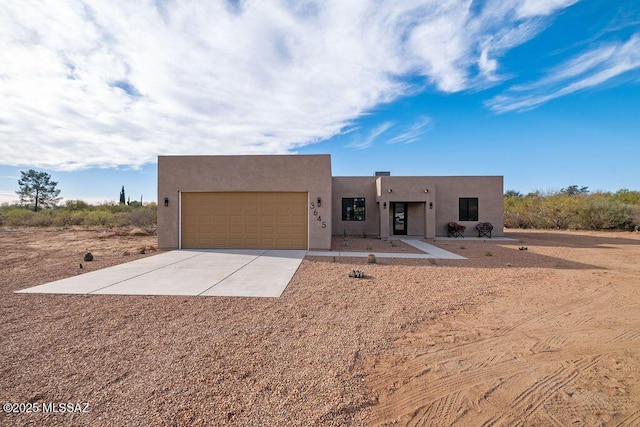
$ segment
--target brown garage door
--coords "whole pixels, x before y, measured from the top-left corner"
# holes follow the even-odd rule
[[[308,219],[307,193],[291,192],[208,192],[204,193],[182,193],[181,226],[182,248],[244,248],[307,249],[307,223]]]

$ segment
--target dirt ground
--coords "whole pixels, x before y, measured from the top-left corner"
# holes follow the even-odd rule
[[[527,231],[506,233],[515,241],[428,241],[463,256],[468,260],[425,260],[379,259],[377,264],[366,264],[366,258],[306,258],[281,298],[167,297],[14,294],[13,291],[156,253],[154,236],[131,236],[125,231],[101,230],[0,230],[0,403],[24,403],[8,408],[20,410],[39,408],[38,414],[0,413],[0,425],[567,425],[640,425],[640,234],[628,233]],[[350,238],[351,251],[357,248],[381,252],[391,244],[373,239]],[[71,407],[89,412],[43,412],[43,406],[63,403],[82,404]],[[364,269],[365,279],[347,277],[352,268]],[[81,261],[85,251],[93,252],[95,262]],[[404,245],[392,247],[402,253]]]

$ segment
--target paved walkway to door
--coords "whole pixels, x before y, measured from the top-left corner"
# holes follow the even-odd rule
[[[236,296],[253,297],[279,297],[298,268],[307,251],[303,250],[176,250],[114,266],[22,290],[16,293],[89,294],[144,295]]]
[[[306,255],[313,256],[330,256],[353,257],[366,257],[371,253],[372,253],[378,258],[393,258],[416,259],[456,259],[461,260],[466,258],[424,242],[421,238],[400,238],[399,240],[424,252],[423,254],[407,253],[390,253],[370,252],[327,251],[309,251]]]

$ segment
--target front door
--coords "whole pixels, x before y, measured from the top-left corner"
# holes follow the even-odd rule
[[[407,235],[407,203],[401,203],[393,202],[393,235]]]

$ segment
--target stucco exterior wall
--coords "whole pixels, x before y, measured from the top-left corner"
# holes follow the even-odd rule
[[[503,178],[499,176],[373,176],[369,177],[333,177],[332,195],[333,235],[341,235],[345,232],[349,235],[360,235],[364,233],[385,239],[393,235],[392,202],[408,202],[407,222],[409,235],[422,235],[426,237],[447,236],[447,222],[454,221],[467,226],[466,236],[475,236],[475,225],[479,222],[490,222],[494,225],[493,236],[504,236],[503,224],[504,220],[503,205]],[[365,197],[366,221],[342,221],[342,201],[343,197]],[[459,221],[459,201],[460,197],[477,197],[479,205],[479,221]]]
[[[333,223],[332,233],[335,235],[342,235],[346,232],[347,235],[355,235],[362,236],[364,232],[368,236],[379,237],[379,224],[380,220],[378,207],[376,201],[376,177],[372,176],[368,177],[333,177],[332,182],[332,211]],[[365,197],[365,221],[342,221],[342,198],[355,198],[358,197]]]
[[[385,239],[393,235],[391,202],[408,202],[408,235],[423,235],[428,238],[447,235],[447,222],[454,221],[467,226],[466,236],[475,236],[475,225],[479,222],[490,222],[494,225],[493,236],[504,236],[503,187],[503,176],[399,176],[331,177],[331,155],[268,155],[244,156],[159,156],[158,161],[158,245],[162,248],[177,248],[179,244],[179,196],[181,192],[277,192],[288,191],[307,192],[309,205],[308,230],[309,249],[330,249],[332,235],[362,235],[375,236]],[[342,198],[365,197],[365,221],[342,221]],[[478,198],[479,221],[459,221],[459,201],[461,197]],[[169,198],[169,206],[164,206],[165,197]],[[318,197],[322,201],[318,207]]]
[[[177,248],[179,244],[179,192],[241,192],[245,191],[262,192],[295,191],[308,192],[309,204],[313,203],[315,209],[309,209],[309,236],[308,241],[310,249],[329,249],[331,245],[332,222],[331,217],[332,184],[330,155],[243,155],[239,156],[158,156],[158,244],[160,248]],[[164,206],[165,197],[169,198],[169,207]],[[317,198],[321,198],[321,207],[317,206]],[[317,221],[319,215],[322,221]],[[322,227],[324,221],[326,228]]]
[[[391,202],[409,202],[408,211],[408,234],[423,235],[427,237],[435,237],[435,220],[437,212],[429,203],[435,203],[437,187],[430,177],[396,176],[383,176],[376,178],[377,198],[381,214],[390,217],[392,212],[391,207]],[[393,235],[392,219],[381,222],[380,238],[385,239]],[[425,223],[421,226],[415,223],[418,218]],[[416,209],[422,209],[422,216],[416,213]]]
[[[407,210],[407,234],[411,236],[425,236],[426,231],[425,212],[425,203],[408,203]]]
[[[439,177],[431,177],[430,180],[435,183],[437,190],[435,202],[436,216],[436,236],[446,236],[448,222],[454,221],[467,227],[464,235],[469,237],[478,236],[474,226],[479,222],[491,222],[494,226],[492,236],[500,237],[504,236],[504,225],[503,176],[443,176]],[[461,197],[478,198],[478,221],[459,221],[459,201]]]

